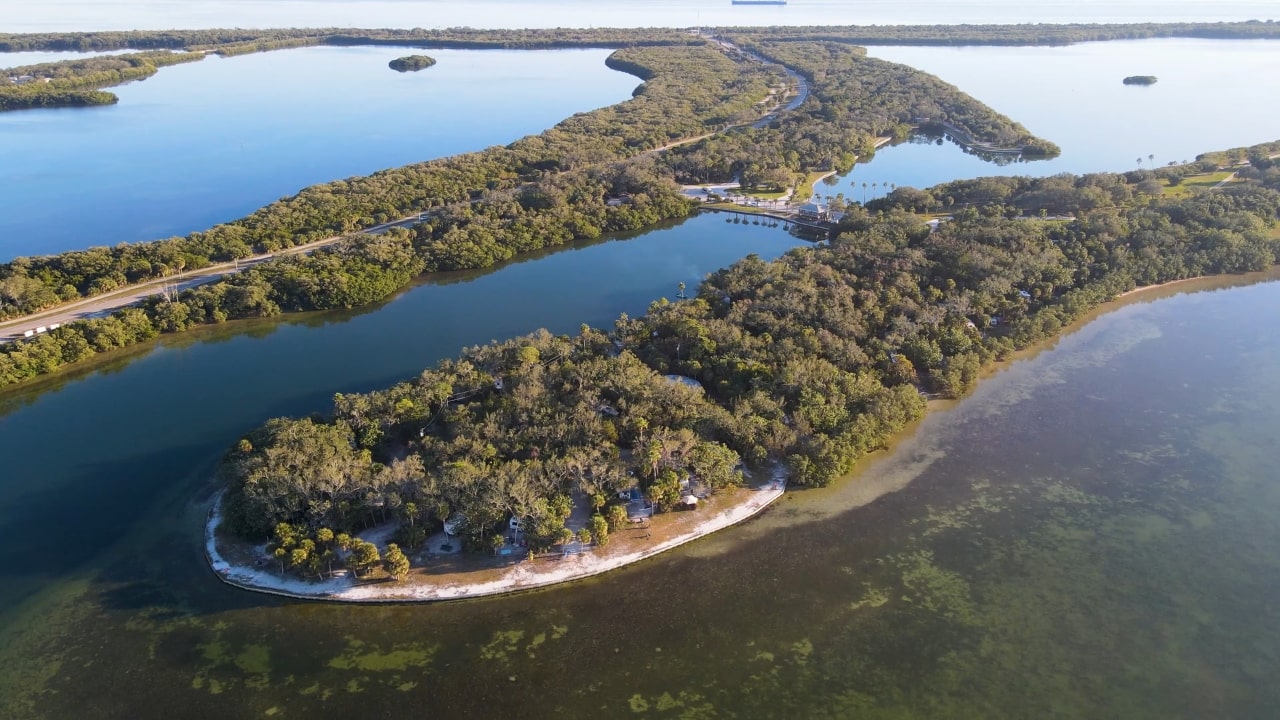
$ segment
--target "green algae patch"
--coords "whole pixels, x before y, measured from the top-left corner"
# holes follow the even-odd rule
[[[261,643],[250,643],[237,648],[223,637],[224,627],[216,624],[212,627],[214,636],[206,642],[194,644],[204,664],[197,668],[191,681],[191,688],[198,690],[204,689],[211,694],[217,695],[238,686],[260,691],[271,688],[271,652],[269,646]]]
[[[329,661],[328,667],[343,670],[357,670],[377,672],[398,671],[429,666],[439,648],[419,643],[396,644],[385,652],[375,648],[370,649],[364,642],[349,640],[347,651],[342,655]]]
[[[510,655],[518,651],[520,642],[525,635],[525,631],[519,630],[493,632],[492,640],[480,649],[480,658],[487,660],[507,660]]]
[[[648,698],[640,694],[635,694],[630,697],[628,704],[632,712],[638,714],[652,711],[662,713],[664,717],[679,718],[679,720],[710,720],[719,716],[714,707],[703,695],[690,691],[680,691],[674,695],[667,691]]]
[[[552,625],[549,632],[538,632],[533,634],[528,641],[524,642],[527,632],[523,630],[495,631],[491,637],[490,641],[481,647],[479,653],[480,657],[485,660],[508,661],[515,655],[522,652],[530,659],[537,657],[534,650],[545,645],[550,641],[562,639],[568,632],[568,626]]]
[[[858,601],[851,603],[850,610],[858,610],[864,608],[877,608],[887,604],[890,600],[890,596],[884,589],[869,587]]]
[[[924,536],[929,537],[948,531],[968,529],[980,526],[986,516],[1003,512],[1009,508],[1012,488],[1006,489],[1006,495],[1000,496],[990,489],[990,484],[984,481],[977,481],[974,486],[975,490],[981,490],[970,501],[950,507],[942,508],[928,505],[926,517],[917,522],[925,525]]]
[[[266,674],[270,672],[270,651],[267,645],[255,644],[246,646],[236,657],[235,664],[247,673],[256,674]]]
[[[200,650],[202,658],[210,664],[215,666],[223,664],[231,659],[230,645],[219,636],[207,643],[200,644],[196,647]]]
[[[1069,486],[1059,481],[1048,481],[1039,486],[1039,492],[1044,502],[1056,505],[1095,506],[1102,504],[1103,499],[1077,488]]]
[[[792,659],[799,664],[806,664],[814,651],[814,646],[811,640],[806,638],[792,644],[791,649]]]
[[[933,552],[921,551],[896,558],[896,563],[902,572],[902,582],[907,592],[903,597],[904,601],[939,615],[949,620],[964,623],[972,622],[976,614],[969,584],[961,574],[940,567],[934,563]]]

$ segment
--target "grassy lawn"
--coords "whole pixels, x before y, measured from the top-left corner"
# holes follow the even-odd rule
[[[1231,171],[1221,171],[1216,173],[1188,176],[1177,186],[1170,186],[1166,179],[1165,197],[1177,198],[1189,195],[1196,189],[1210,189],[1231,175]]]
[[[740,186],[731,186],[725,188],[721,195],[726,195],[730,194],[765,200],[773,200],[782,198],[786,193],[786,189],[775,191],[744,191]]]
[[[821,178],[829,173],[827,171],[813,171],[806,174],[804,178],[799,182],[792,198],[792,203],[802,203],[806,202],[811,198],[813,185]]]
[[[780,190],[776,191],[770,192],[755,191],[742,193],[746,196],[759,199],[770,200],[780,199],[786,194],[786,190]]]
[[[706,208],[728,210],[743,213],[763,214],[769,212],[767,209],[731,204],[733,203],[719,202],[717,203],[707,203],[702,206]]]

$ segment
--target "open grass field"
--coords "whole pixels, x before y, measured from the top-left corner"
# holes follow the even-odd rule
[[[741,205],[725,202],[704,203],[703,207],[709,209],[724,210],[742,213],[755,214],[764,214],[769,212],[767,209]]]
[[[1175,198],[1189,195],[1198,190],[1206,190],[1212,188],[1230,176],[1233,171],[1225,170],[1220,172],[1189,176],[1177,185],[1169,185],[1166,179],[1165,196]]]
[[[829,173],[829,171],[813,171],[805,174],[803,178],[798,181],[795,191],[792,197],[792,202],[797,203],[807,202],[811,198],[814,184]]]

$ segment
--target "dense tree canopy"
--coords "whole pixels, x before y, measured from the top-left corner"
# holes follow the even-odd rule
[[[481,548],[509,516],[523,518],[541,547],[561,539],[569,496],[606,496],[638,485],[660,509],[677,502],[681,477],[691,476],[718,488],[735,484],[739,460],[755,466],[784,461],[796,484],[825,485],[924,411],[924,395],[957,396],[972,386],[984,365],[1057,331],[1084,312],[1128,288],[1198,275],[1266,269],[1280,252],[1280,167],[1244,168],[1238,184],[1169,200],[1152,191],[1151,172],[966,181],[915,192],[909,203],[969,189],[975,199],[934,231],[894,192],[869,213],[854,209],[831,245],[798,249],[771,263],[752,257],[711,275],[691,301],[654,303],[642,318],[621,317],[609,332],[583,327],[577,336],[534,335],[474,348],[384,392],[336,396],[332,415],[324,419],[273,420],[228,452],[221,472],[228,485],[228,527],[250,536],[265,536],[280,522],[353,531],[413,508],[416,527],[464,515],[468,543]],[[1075,220],[1040,219],[1040,210],[1061,204],[1077,208]],[[673,374],[698,380],[701,390],[667,378]],[[975,200],[981,185],[1004,188]]]
[[[807,42],[821,40],[867,45],[1063,45],[1073,43],[1130,39],[1170,38],[1259,39],[1280,37],[1280,21],[1259,21],[1194,23],[1127,23],[1123,24],[1083,23],[999,25],[992,24],[924,25],[891,25],[748,27],[727,28],[722,31],[770,40]]]
[[[652,43],[682,44],[690,41],[686,31],[675,29],[543,29],[481,30],[458,28],[436,30],[424,29],[293,28],[289,29],[234,29],[68,32],[17,34],[0,33],[0,53],[38,50],[61,51],[86,51],[120,49],[219,49],[227,47],[306,41],[318,43],[379,43],[443,47],[490,47],[527,48],[579,46],[618,47]],[[1280,37],[1280,23],[1271,20],[1239,22],[1101,24],[929,25],[737,27],[720,29],[772,39],[832,40],[860,44],[1062,44],[1102,40],[1185,37],[1261,39]]]
[[[18,67],[7,71],[11,77],[29,77],[32,81],[19,84],[9,84],[6,78],[0,78],[0,111],[47,107],[113,104],[119,100],[115,95],[99,90],[104,87],[114,86],[151,76],[164,66],[201,60],[206,56],[202,53],[162,51],[106,56]]]
[[[307,188],[242,220],[180,238],[15,260],[0,267],[0,316],[20,315],[60,302],[266,250],[276,250],[426,210],[428,219],[410,230],[353,237],[310,254],[281,257],[228,278],[101,319],[73,323],[32,340],[0,349],[0,385],[20,382],[106,351],[201,324],[289,311],[353,307],[384,299],[421,272],[486,267],[520,253],[621,230],[637,230],[692,211],[672,180],[770,179],[805,170],[847,167],[881,133],[901,134],[922,112],[944,118],[991,142],[1025,142],[1026,130],[949,85],[910,68],[867,58],[860,50],[839,43],[765,42],[754,47],[807,75],[813,95],[797,110],[782,112],[764,128],[747,126],[785,82],[778,68],[703,44],[630,48],[611,55],[609,64],[648,79],[629,102],[572,117],[547,132],[501,147]],[[1032,213],[1060,214],[1131,202],[1186,169],[1172,168],[1140,176],[1087,176],[1081,180],[978,179],[924,191],[901,188],[870,209],[924,212],[984,205],[1008,216]],[[891,367],[906,379],[927,373],[932,346],[901,353]],[[672,141],[728,127],[739,128],[657,154],[649,152]],[[1254,148],[1228,155],[1269,168],[1268,150]]]
[[[342,234],[426,210],[458,205],[465,216],[472,204],[490,199],[504,203],[519,186],[530,200],[543,182],[560,183],[545,192],[553,198],[578,180],[558,181],[554,175],[632,157],[681,137],[695,136],[752,115],[753,106],[777,80],[777,73],[754,62],[731,59],[705,45],[622,49],[609,58],[610,64],[649,78],[633,100],[569,118],[550,130],[504,146],[314,186],[265,207],[246,218],[182,238],[70,252],[48,257],[21,258],[0,266],[0,278],[9,291],[0,295],[0,318],[26,314],[57,303],[188,270]],[[618,192],[660,193],[642,166],[620,178]],[[612,214],[622,216],[634,209],[637,218],[613,229],[634,229],[672,215],[653,215],[641,201]],[[612,192],[614,188],[595,182],[590,192]],[[493,263],[473,260],[456,266],[477,267]],[[592,204],[604,205],[603,193]]]

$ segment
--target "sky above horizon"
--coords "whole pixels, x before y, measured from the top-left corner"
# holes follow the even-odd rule
[[[734,6],[730,0],[477,0],[175,0],[0,0],[0,31],[16,33],[140,29],[187,29],[221,27],[379,27],[420,28],[619,27],[725,25],[840,25],[903,24],[1230,21],[1280,19],[1280,2],[1265,0],[789,0],[785,6]]]

